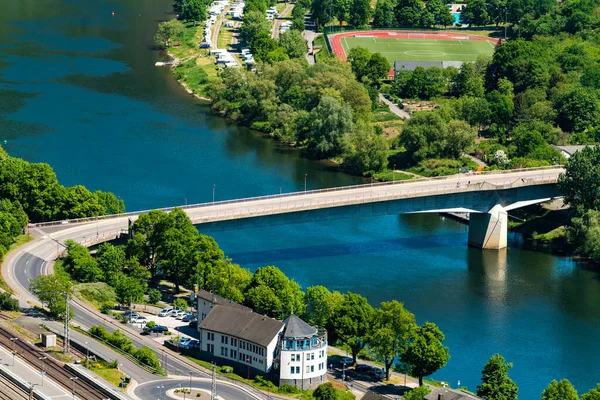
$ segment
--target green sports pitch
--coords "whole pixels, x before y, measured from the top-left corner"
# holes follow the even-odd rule
[[[480,56],[492,56],[494,49],[494,44],[485,40],[457,40],[417,39],[362,37],[342,37],[341,43],[347,56],[351,48],[359,46],[365,47],[372,53],[379,52],[384,56],[393,64],[395,60],[414,61],[474,61]]]

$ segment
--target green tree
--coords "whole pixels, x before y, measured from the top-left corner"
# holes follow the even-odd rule
[[[558,181],[559,190],[564,194],[564,201],[569,204],[581,214],[586,210],[600,210],[600,171],[597,167],[600,163],[600,147],[586,147],[582,150],[572,155],[568,160],[565,166],[565,173],[560,175]]]
[[[7,311],[18,311],[19,309],[19,302],[11,297],[10,293],[6,292],[0,292],[0,310]]]
[[[445,337],[441,330],[433,323],[427,322],[415,330],[407,349],[401,356],[401,361],[410,367],[411,373],[419,379],[419,386],[423,386],[423,378],[430,375],[439,369],[444,367],[450,357],[448,349],[442,343]]]
[[[600,105],[597,94],[586,88],[577,87],[565,93],[558,98],[556,104],[556,108],[558,112],[556,123],[563,129],[570,132],[582,132],[587,129],[600,124]]]
[[[279,34],[279,44],[285,51],[290,58],[302,58],[306,55],[307,51],[307,44],[300,31],[292,29]]]
[[[282,312],[284,317],[292,313],[298,315],[303,315],[305,309],[304,294],[301,290],[300,286],[295,281],[290,279],[280,270],[274,266],[260,267],[255,272],[249,285],[246,295],[246,301],[249,306],[258,312],[267,314],[271,316],[280,316]]]
[[[330,11],[334,17],[338,20],[341,25],[350,18],[350,10],[352,6],[353,0],[333,0],[333,6]]]
[[[370,126],[363,126],[366,124],[359,124],[349,136],[349,148],[344,155],[344,166],[350,170],[360,174],[369,173],[375,173],[384,169],[387,166],[388,144],[384,137],[376,134]]]
[[[426,386],[419,386],[409,391],[403,396],[403,400],[423,400],[427,394],[428,394],[432,391]]]
[[[363,77],[368,75],[369,72],[368,65],[372,55],[369,50],[363,47],[358,46],[350,49],[348,56],[348,61],[351,65],[352,71],[355,74],[358,81],[362,81]]]
[[[600,384],[598,384],[596,388],[593,388],[581,396],[581,400],[600,400]]]
[[[64,318],[66,307],[65,297],[71,290],[71,281],[65,276],[55,274],[53,275],[40,275],[30,280],[30,291],[43,303],[45,303],[51,314],[54,318],[59,319]],[[73,316],[71,312],[69,316]]]
[[[471,25],[476,26],[483,26],[487,25],[490,21],[490,17],[487,11],[486,0],[472,0],[462,10],[460,18],[462,23]]]
[[[447,133],[445,137],[445,142],[444,155],[448,157],[457,159],[462,156],[466,149],[473,145],[477,135],[475,131],[471,128],[467,122],[460,120],[450,120],[447,125]]]
[[[98,247],[97,254],[97,258],[98,266],[102,272],[105,279],[108,283],[111,283],[116,275],[123,270],[125,263],[126,257],[124,248],[120,246],[114,246],[109,243],[103,243]]]
[[[578,400],[579,398],[578,393],[572,385],[569,380],[564,379],[559,382],[553,380],[541,394],[541,400]]]
[[[454,24],[454,18],[451,13],[449,7],[441,0],[429,0],[426,5],[426,9],[433,15],[434,21],[436,25],[440,25],[445,27]]]
[[[262,32],[270,33],[271,26],[269,22],[265,17],[264,12],[258,11],[245,11],[242,25],[239,28],[239,37],[242,42],[248,46],[252,45],[255,39]]]
[[[188,308],[188,302],[186,299],[179,297],[173,302],[173,306],[180,309],[181,310],[187,310]]]
[[[371,13],[370,0],[353,0],[350,7],[348,20],[350,24],[355,27],[360,27],[365,26],[368,24]]]
[[[337,337],[351,349],[354,362],[356,362],[357,354],[367,345],[367,338],[370,333],[371,329],[374,311],[363,296],[349,292],[344,295],[344,299],[335,309],[331,320],[331,324]]]
[[[285,57],[285,51],[281,48],[279,46],[277,41],[271,37],[270,31],[259,31],[249,44],[249,47],[256,60],[271,63],[284,60],[280,57]],[[279,48],[283,51],[280,55],[276,52]]]
[[[386,371],[386,379],[389,380],[390,369],[393,364],[396,357],[407,350],[410,337],[416,326],[414,315],[405,309],[402,303],[395,301],[381,303],[380,308],[375,310],[373,323],[374,327],[369,340],[370,348],[374,353],[379,361],[383,361]]]
[[[477,390],[477,395],[487,400],[517,400],[518,387],[508,375],[510,368],[512,368],[512,363],[506,363],[503,357],[498,354],[494,354],[487,362],[483,368],[482,373],[482,383]]]
[[[84,282],[96,282],[104,278],[103,272],[100,268],[96,259],[90,255],[89,250],[84,246],[72,240],[66,240],[65,243],[67,250],[67,254],[64,258],[64,267],[67,272],[72,274],[77,281]]]
[[[128,241],[126,248],[126,254],[128,258],[135,258],[139,260],[140,264],[144,266],[150,271],[152,278],[156,277],[158,261],[160,261],[159,246],[163,243],[162,236],[163,232],[166,226],[165,220],[169,217],[164,211],[152,210],[147,213],[143,213],[139,215],[137,220],[131,225],[131,231],[133,238]]]
[[[159,23],[157,32],[154,38],[156,44],[165,48],[170,48],[172,39],[178,39],[182,37],[185,29],[185,27],[183,23],[175,19]]]
[[[447,129],[445,122],[438,113],[426,111],[424,112],[416,113],[413,117],[406,122],[400,136],[399,143],[405,147],[408,154],[412,155],[413,161],[417,162],[424,159],[439,157],[443,152],[445,144],[443,138]]]
[[[205,18],[207,5],[203,0],[182,0],[181,5],[181,11],[179,17],[185,20],[189,21],[193,21],[195,26],[197,21],[203,20]]]
[[[484,93],[484,76],[477,69],[474,63],[467,63],[462,64],[459,73],[453,81],[452,84],[451,94],[457,97],[467,96],[476,98],[483,97]]]
[[[114,279],[114,287],[117,298],[120,304],[130,304],[142,301],[145,289],[143,283],[139,280],[133,277],[128,276],[122,273],[118,273]]]
[[[316,400],[337,400],[337,393],[332,383],[328,382],[319,385],[314,391],[313,395]]]
[[[376,85],[379,85],[380,81],[387,76],[390,69],[390,64],[388,60],[380,53],[373,53],[370,58],[367,64],[367,75],[371,81]]]
[[[321,97],[319,104],[310,113],[310,118],[311,122],[308,128],[308,137],[307,150],[309,154],[319,159],[338,156],[344,153],[348,145],[348,135],[353,129],[353,123],[352,110],[349,105],[344,105],[337,99],[327,95]]]
[[[570,224],[567,228],[567,237],[569,241],[575,248],[577,253],[585,257],[589,257],[596,262],[600,260],[600,211],[588,209],[579,216],[573,217]]]
[[[311,5],[311,11],[313,19],[318,27],[322,27],[331,22],[331,15],[334,4],[334,0],[312,0]]]
[[[396,19],[394,11],[394,4],[393,0],[378,0],[376,6],[373,17],[373,27],[392,27],[397,25]]]
[[[148,299],[150,304],[158,304],[162,297],[162,295],[160,291],[156,289],[150,289],[148,292]]]
[[[306,311],[306,318],[309,323],[316,326],[325,327],[329,324],[335,309],[343,300],[343,296],[339,291],[330,292],[325,286],[311,286],[306,289],[305,297]]]
[[[156,353],[150,348],[146,346],[142,346],[142,347],[136,350],[133,355],[137,360],[143,364],[155,369],[161,369],[161,363]]]
[[[422,2],[419,0],[399,0],[396,5],[395,12],[396,21],[400,27],[423,27],[423,16],[424,12],[427,12],[424,7]]]

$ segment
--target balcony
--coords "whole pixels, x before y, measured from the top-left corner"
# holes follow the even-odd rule
[[[325,334],[324,336],[316,337],[310,339],[302,340],[294,340],[282,339],[281,344],[281,349],[284,351],[301,351],[319,349],[327,346],[327,337]]]

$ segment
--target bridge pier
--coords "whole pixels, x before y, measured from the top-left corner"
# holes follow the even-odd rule
[[[505,209],[500,205],[496,205],[491,210],[486,213],[471,213],[469,221],[468,242],[469,246],[485,249],[501,249],[507,247],[507,225],[508,215]]]

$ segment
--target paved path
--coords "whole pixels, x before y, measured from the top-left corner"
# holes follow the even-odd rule
[[[475,162],[478,166],[486,167],[487,165],[487,164],[478,158],[466,153],[463,153],[463,157],[466,157],[470,159]]]
[[[294,8],[294,4],[288,4],[284,10],[281,13],[275,20],[273,25],[272,34],[272,38],[276,39],[279,37],[280,29],[281,24],[283,21],[292,10]]]
[[[218,48],[218,38],[222,24],[224,21],[224,17],[229,9],[231,7],[227,6],[219,16],[216,21],[213,29],[211,38],[213,46],[211,47],[215,48]]]
[[[303,36],[307,43],[308,52],[306,56],[307,62],[308,60],[309,65],[311,65],[315,63],[315,58],[313,53],[314,51],[313,43],[315,38],[320,35],[313,30],[309,29],[305,29],[302,33]]]
[[[400,109],[397,105],[392,102],[384,97],[383,94],[379,93],[378,97],[379,101],[383,102],[389,106],[391,112],[392,112],[398,116],[403,119],[408,119],[410,118],[410,114],[404,110]]]

